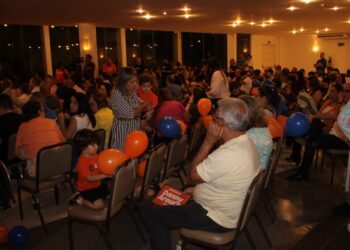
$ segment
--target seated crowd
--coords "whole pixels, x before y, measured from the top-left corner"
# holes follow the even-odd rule
[[[187,67],[178,63],[170,70],[128,67],[122,68],[118,71],[110,62],[103,66],[102,75],[95,79],[90,57],[88,61],[89,66],[83,73],[81,81],[61,65],[56,72],[56,76],[45,75],[41,77],[36,75],[27,82],[22,82],[12,76],[5,77],[0,83],[0,160],[6,163],[9,138],[11,134],[17,134],[15,149],[17,156],[26,161],[26,174],[34,179],[36,174],[36,155],[42,147],[62,142],[72,142],[76,150],[74,165],[78,173],[77,184],[79,193],[74,197],[73,202],[95,209],[102,209],[108,190],[103,179],[110,177],[99,172],[97,165],[97,150],[98,140],[93,130],[104,129],[106,133],[105,148],[114,148],[123,151],[126,137],[131,131],[144,130],[149,137],[152,147],[162,142],[170,142],[159,131],[159,124],[163,118],[172,117],[185,123],[189,131],[201,119],[196,105],[201,98],[210,98],[214,106],[212,114],[213,121],[207,130],[205,138],[192,162],[186,179],[187,191],[193,195],[193,200],[183,206],[155,207],[150,210],[146,220],[153,225],[150,229],[152,249],[170,249],[170,230],[180,228],[199,229],[216,232],[225,232],[236,227],[246,192],[251,182],[261,169],[266,169],[273,146],[273,139],[267,125],[267,118],[276,119],[280,116],[288,116],[296,112],[302,112],[306,114],[311,124],[310,130],[305,134],[306,148],[303,157],[300,144],[293,138],[287,138],[287,145],[293,144],[293,153],[286,160],[301,163],[298,172],[287,179],[292,180],[307,180],[316,148],[348,149],[349,139],[338,126],[337,117],[350,98],[350,83],[345,83],[345,79],[337,69],[329,69],[326,73],[319,70],[306,74],[303,69],[269,68],[262,72],[248,64],[238,65],[232,60],[228,71],[223,69],[215,59],[211,59],[201,67]]]

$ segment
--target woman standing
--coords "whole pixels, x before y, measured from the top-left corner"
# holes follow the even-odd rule
[[[126,136],[131,132],[140,129],[140,117],[142,112],[147,108],[148,102],[140,103],[136,91],[138,86],[138,82],[135,68],[129,67],[125,67],[120,71],[118,80],[115,87],[111,93],[111,106],[114,115],[112,132],[111,145],[112,148],[116,148],[123,151],[124,149],[124,144]]]

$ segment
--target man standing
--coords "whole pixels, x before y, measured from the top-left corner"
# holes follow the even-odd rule
[[[95,65],[93,61],[92,63],[92,57],[89,53],[85,58],[85,64],[83,70],[83,79],[84,77],[86,81],[87,80],[93,81],[95,79],[94,77]]]
[[[196,186],[187,191],[193,194],[193,200],[183,206],[177,206],[155,207],[151,209],[148,217],[147,217],[151,235],[151,246],[153,250],[171,250],[171,230],[182,228],[204,230],[214,232],[225,232],[230,230],[236,228],[238,220],[247,191],[254,177],[258,174],[260,169],[259,156],[254,144],[245,132],[249,121],[247,105],[241,100],[234,98],[228,98],[220,101],[214,120],[211,124],[207,132],[206,137],[199,151],[191,164],[189,173],[187,179],[188,184]],[[222,145],[211,153],[212,148],[219,142],[223,142]]]
[[[314,66],[316,69],[316,71],[323,71],[321,72],[325,73],[325,70],[327,66],[327,62],[325,58],[325,53],[323,52],[320,53],[320,58],[314,65]]]

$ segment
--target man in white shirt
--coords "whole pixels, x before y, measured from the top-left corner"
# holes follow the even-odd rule
[[[253,179],[259,172],[260,168],[259,155],[254,144],[246,133],[249,118],[247,105],[241,100],[234,98],[229,98],[220,101],[214,120],[211,124],[208,130],[204,141],[200,149],[191,164],[189,173],[187,179],[188,184],[195,185],[193,191],[193,200],[183,206],[154,207],[147,218],[151,235],[151,246],[153,250],[171,250],[171,230],[181,228],[196,229],[217,232],[224,232],[236,228],[238,219],[246,193]],[[219,142],[222,142],[221,146],[211,153],[211,148]]]

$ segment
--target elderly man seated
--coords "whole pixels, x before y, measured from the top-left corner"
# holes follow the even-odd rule
[[[187,180],[190,185],[196,185],[192,189],[193,199],[184,206],[177,206],[155,207],[150,210],[147,218],[151,235],[151,244],[153,250],[164,250],[171,249],[171,230],[180,228],[195,229],[217,232],[225,232],[236,227],[238,219],[244,200],[245,196],[250,184],[261,168],[259,159],[259,155],[254,144],[246,133],[249,120],[249,114],[247,105],[241,100],[234,98],[229,98],[220,101],[214,120],[209,127],[204,141],[196,156],[191,164]],[[218,143],[222,143],[220,147],[211,152],[212,148]]]

